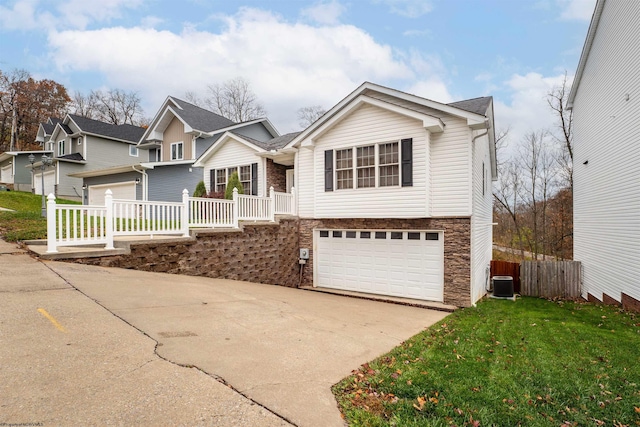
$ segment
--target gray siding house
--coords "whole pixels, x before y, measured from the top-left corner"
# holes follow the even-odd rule
[[[121,125],[114,125],[72,114],[68,114],[64,119],[56,123],[51,133],[47,136],[47,129],[50,123],[41,125],[42,135],[39,129],[38,137],[49,151],[53,153],[53,169],[45,174],[45,192],[52,185],[56,196],[73,200],[84,200],[83,183],[82,179],[74,176],[78,173],[120,165],[132,165],[139,162],[139,152],[136,146],[138,140],[144,132],[144,128],[127,124]],[[36,172],[34,179],[42,179]]]
[[[268,141],[280,135],[266,118],[240,123],[236,123],[217,114],[174,97],[169,96],[158,111],[150,125],[138,140],[139,159],[133,168],[108,168],[77,173],[73,175],[82,181],[88,190],[88,200],[89,204],[100,203],[108,187],[114,194],[114,198],[159,201],[181,201],[182,190],[186,188],[192,193],[199,181],[203,180],[203,169],[193,164],[226,132],[232,131],[258,141]],[[133,181],[132,169],[136,177]]]

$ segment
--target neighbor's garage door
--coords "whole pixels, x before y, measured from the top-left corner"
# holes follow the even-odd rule
[[[442,232],[426,231],[333,230],[329,229],[314,230],[314,282],[316,286],[337,289],[435,301],[443,301],[443,277],[444,267],[443,236]]]
[[[13,183],[12,174],[12,166],[10,165],[5,167],[0,168],[0,182],[4,183],[5,184],[11,184]]]
[[[104,206],[105,192],[109,189],[111,190],[113,199],[128,200],[136,200],[136,187],[135,182],[131,181],[130,182],[106,184],[100,185],[89,186],[88,191],[88,204],[96,206]]]
[[[44,180],[45,196],[55,192],[55,171],[50,171],[48,172],[44,172]],[[33,174],[35,182],[34,185],[35,190],[35,194],[42,195],[42,173]]]

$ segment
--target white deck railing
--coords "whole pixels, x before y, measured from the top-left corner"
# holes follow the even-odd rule
[[[274,204],[275,214],[288,215],[296,215],[295,188],[291,188],[291,193],[285,193],[273,192],[274,198]],[[273,186],[270,190],[273,191]]]
[[[54,214],[47,216],[48,252],[57,252],[56,248],[62,246],[90,245],[97,244],[95,245],[104,244],[108,247],[113,247],[112,238],[109,234],[109,231],[106,207],[102,206],[78,205],[63,205],[56,205],[54,210],[48,210]],[[48,200],[50,205],[52,199],[55,206],[55,198],[50,194]]]
[[[233,200],[202,198],[189,198],[189,226],[196,228],[200,227],[204,228],[215,227],[237,227],[237,215],[234,215],[234,204]]]
[[[127,200],[113,200],[111,190],[105,191],[105,206],[69,205],[57,205],[53,194],[48,195],[47,212],[47,252],[56,253],[58,247],[65,246],[96,245],[104,244],[106,249],[113,249],[114,236],[123,236],[177,234],[189,237],[189,228],[216,227],[231,227],[238,228],[239,221],[275,221],[275,214],[296,215],[295,188],[291,194],[276,193],[271,186],[269,197],[242,195],[234,189],[233,200],[190,198],[186,189],[182,192],[182,203]]]

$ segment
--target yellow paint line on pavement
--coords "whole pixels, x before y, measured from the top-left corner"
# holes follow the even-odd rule
[[[61,324],[43,308],[38,308],[37,312],[39,312],[51,322],[56,328],[62,332],[66,333],[67,332]]]

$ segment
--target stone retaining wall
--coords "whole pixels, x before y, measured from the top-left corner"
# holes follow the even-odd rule
[[[269,224],[245,224],[240,230],[218,231],[197,231],[193,240],[182,240],[174,242],[148,242],[131,244],[129,254],[98,258],[80,258],[72,261],[85,264],[134,269],[148,271],[239,280],[292,287],[297,287],[299,274],[298,253],[298,221],[294,219],[282,219],[279,223]]]

